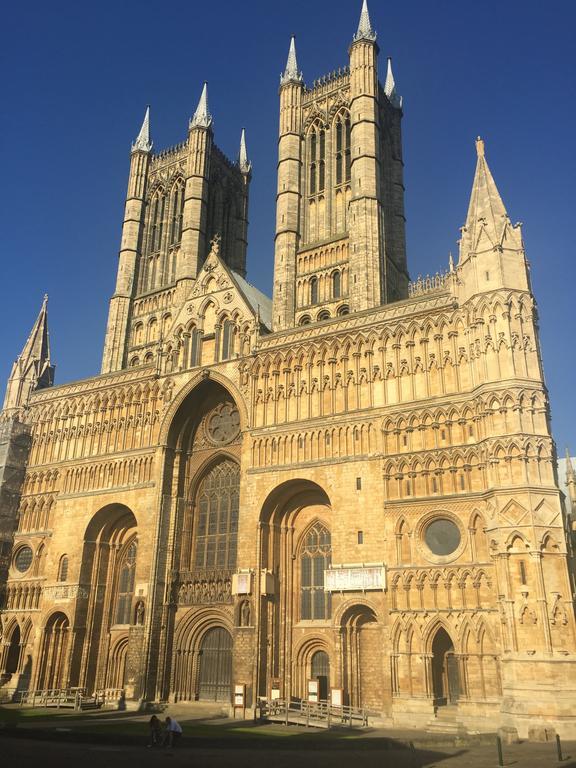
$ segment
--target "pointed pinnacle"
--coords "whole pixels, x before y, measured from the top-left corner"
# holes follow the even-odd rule
[[[485,155],[485,144],[483,138],[482,140],[480,136],[478,136],[476,140],[476,145],[477,157],[484,157]]]
[[[193,117],[190,122],[190,128],[200,127],[205,128],[209,128],[212,122],[212,117],[209,112],[208,106],[207,87],[207,82],[204,83],[199,102]]]
[[[566,473],[568,478],[572,478],[576,473],[574,471],[574,467],[573,469],[570,453],[568,447],[566,447]]]
[[[298,69],[295,44],[295,36],[292,35],[286,67],[283,74],[281,76],[281,85],[291,82],[302,82],[303,78],[302,74]]]
[[[353,38],[353,41],[365,40],[373,42],[376,40],[376,33],[372,28],[367,5],[367,0],[363,0],[363,3],[358,28],[356,33]]]
[[[139,134],[132,146],[132,152],[140,150],[139,151],[149,152],[152,148],[152,143],[150,140],[150,106],[148,105],[146,109],[145,115]]]
[[[402,104],[402,98],[397,94],[394,76],[392,69],[392,61],[390,57],[387,58],[387,72],[384,87],[384,91],[388,99],[393,106],[400,108]]]
[[[238,164],[240,169],[243,173],[248,173],[251,169],[251,163],[248,159],[246,144],[245,134],[245,130],[246,129],[242,128],[238,160]]]
[[[449,270],[451,273],[454,272],[454,262],[452,253],[450,250],[449,255]]]

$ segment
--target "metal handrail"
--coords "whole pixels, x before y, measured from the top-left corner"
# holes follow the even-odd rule
[[[329,726],[345,724],[349,727],[357,726],[364,727],[368,725],[368,712],[363,708],[358,708],[345,705],[335,705],[327,701],[312,702],[304,700],[292,699],[287,700],[282,699],[260,700],[261,716],[265,718],[270,717],[283,718],[286,725],[293,719],[300,723],[304,720],[307,725],[324,722]]]

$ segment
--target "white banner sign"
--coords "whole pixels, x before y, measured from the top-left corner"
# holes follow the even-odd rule
[[[385,566],[381,565],[377,566],[360,566],[336,568],[331,568],[324,571],[324,590],[329,592],[350,591],[384,590],[386,587],[386,575]]]

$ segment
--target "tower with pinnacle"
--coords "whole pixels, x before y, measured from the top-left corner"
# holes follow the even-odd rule
[[[397,94],[390,59],[384,86],[378,80],[376,33],[372,27],[367,6],[364,1],[358,26],[349,49],[349,65],[316,80],[310,88],[306,86],[297,62],[295,39],[291,40],[287,62],[280,83],[280,119],[275,254],[273,327],[277,330],[313,323],[349,313],[372,309],[407,296],[408,276],[406,263],[403,170],[401,139],[401,100]]]
[[[47,312],[48,296],[45,295],[40,311],[22,351],[13,365],[8,382],[4,400],[3,409],[5,413],[14,413],[26,406],[33,391],[52,386],[54,379],[55,366],[51,363]]]
[[[128,187],[115,292],[111,298],[101,371],[105,373],[156,361],[160,341],[170,333],[173,318],[190,293],[215,235],[220,237],[222,258],[227,265],[243,277],[246,271],[248,190],[251,177],[251,165],[248,159],[244,129],[241,134],[239,155],[236,162],[227,158],[214,142],[213,122],[208,103],[208,87],[204,83],[197,107],[189,123],[187,139],[179,145],[154,153],[150,132],[150,108],[147,108],[141,130],[132,146]]]

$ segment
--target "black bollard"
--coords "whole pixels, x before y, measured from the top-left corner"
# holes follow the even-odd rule
[[[496,741],[497,739],[498,761],[498,766],[501,768],[504,766],[503,755],[502,742],[501,738],[498,735]]]
[[[564,758],[563,758],[561,742],[560,736],[556,733],[556,742],[558,761],[562,762]]]

